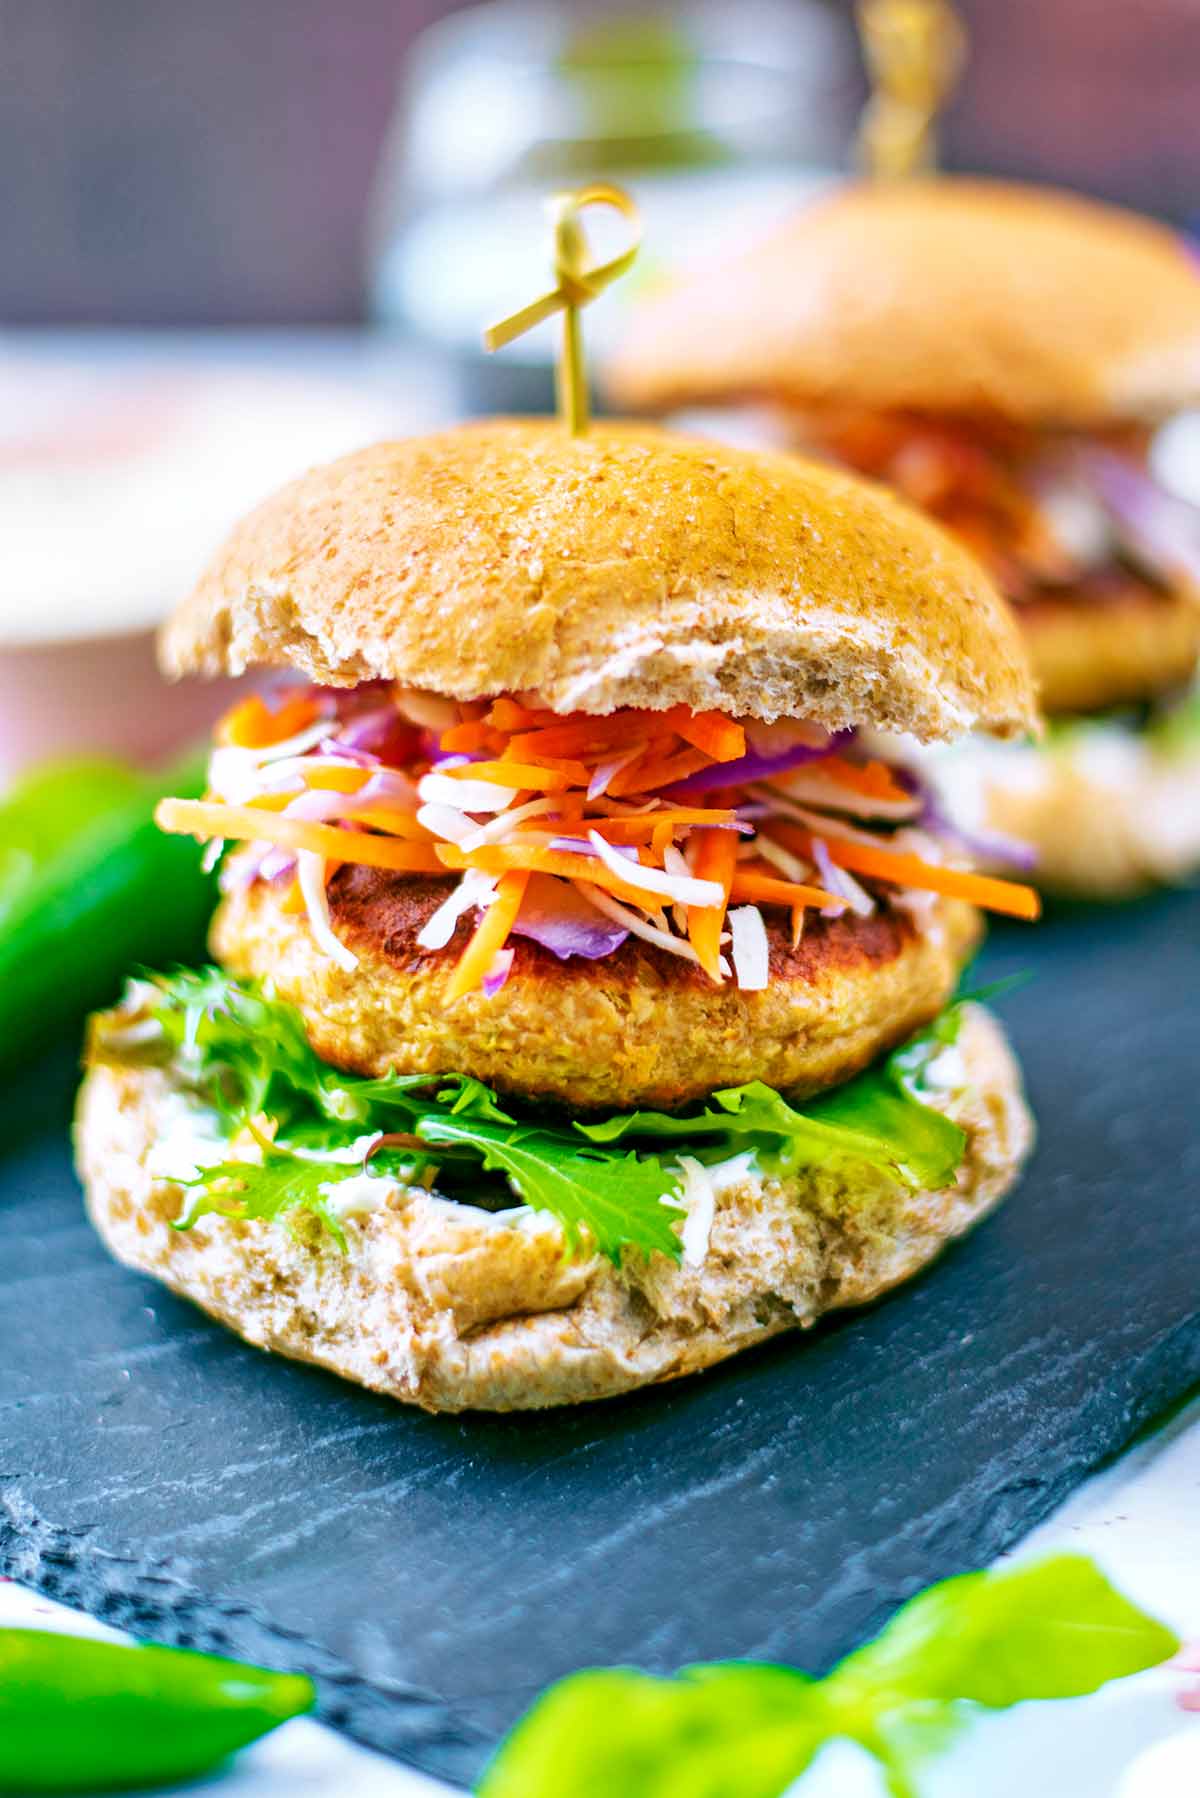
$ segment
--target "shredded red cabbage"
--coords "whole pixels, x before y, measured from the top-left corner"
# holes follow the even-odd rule
[[[598,859],[597,852],[590,842],[583,838],[568,836],[553,837],[550,844],[551,849]],[[615,852],[629,860],[638,861],[638,852],[635,847],[624,845],[613,845]]]
[[[512,969],[515,951],[511,948],[506,947],[498,950],[482,983],[482,990],[486,998],[492,998],[502,989]]]
[[[392,705],[374,707],[348,721],[333,739],[328,740],[333,748],[367,752],[388,763],[402,763],[410,758],[414,748],[417,734],[414,727],[400,716]]]
[[[1200,508],[1161,486],[1143,466],[1107,448],[1085,443],[1078,447],[1076,459],[1095,494],[1129,548],[1161,573],[1181,575],[1200,584]]]
[[[897,780],[920,801],[921,809],[913,822],[940,837],[958,845],[975,860],[1028,872],[1035,870],[1038,863],[1037,851],[1031,845],[1001,833],[964,828],[949,814],[936,790],[912,769],[898,768],[893,771]]]
[[[806,764],[818,761],[844,748],[854,737],[855,731],[848,729],[833,733],[825,745],[798,744],[775,755],[748,754],[734,761],[709,766],[663,790],[662,797],[670,802],[685,801],[712,790],[771,778]]]
[[[554,881],[550,876],[534,875],[529,883],[512,932],[537,942],[563,961],[575,956],[591,960],[601,959],[619,948],[630,932],[594,908],[572,884]]]

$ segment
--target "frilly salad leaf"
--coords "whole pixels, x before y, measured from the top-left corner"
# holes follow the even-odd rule
[[[967,1140],[961,1128],[925,1102],[929,1065],[942,1050],[956,1042],[963,1016],[960,1005],[950,1006],[928,1029],[853,1080],[796,1108],[761,1081],[713,1093],[713,1106],[694,1116],[681,1117],[657,1112],[637,1112],[578,1127],[592,1142],[610,1144],[631,1138],[688,1139],[701,1159],[724,1159],[749,1148],[755,1151],[761,1166],[775,1173],[792,1173],[801,1168],[865,1164],[890,1174],[912,1188],[945,1186],[955,1178]]]
[[[273,1152],[260,1163],[238,1160],[220,1161],[205,1169],[202,1177],[186,1183],[194,1190],[176,1227],[187,1230],[202,1216],[211,1214],[232,1218],[293,1222],[297,1211],[314,1217],[344,1250],[345,1234],[325,1189],[335,1182],[349,1177],[357,1170],[318,1164]]]
[[[593,1247],[617,1264],[626,1249],[680,1258],[678,1177],[669,1164],[685,1153],[711,1164],[751,1150],[765,1170],[785,1174],[808,1167],[866,1164],[914,1188],[952,1182],[966,1146],[963,1131],[927,1102],[929,1063],[959,1035],[961,1008],[953,1005],[927,1030],[863,1075],[798,1109],[760,1081],[718,1092],[710,1106],[690,1117],[641,1111],[587,1124],[562,1125],[509,1110],[485,1084],[465,1075],[360,1077],[332,1068],[311,1049],[298,1012],[264,990],[211,967],[152,977],[134,995],[163,1031],[159,1049],[138,1044],[137,1054],[167,1052],[174,1066],[216,1116],[230,1142],[248,1132],[260,1144],[257,1159],[232,1154],[195,1175],[181,1228],[207,1213],[286,1219],[307,1210],[340,1239],[340,1227],[321,1187],[362,1171],[369,1148],[371,1172],[428,1183],[436,1174],[450,1191],[490,1173],[503,1175],[525,1204],[555,1216],[573,1249]],[[122,1054],[119,1027],[94,1044],[98,1054]],[[403,1145],[374,1142],[400,1135]]]
[[[654,1678],[629,1669],[579,1672],[550,1689],[506,1738],[477,1790],[481,1798],[610,1798],[779,1798],[809,1766],[824,1743],[839,1737],[856,1742],[878,1760],[894,1798],[915,1798],[922,1766],[966,1724],[970,1705],[1002,1710],[1023,1701],[1075,1697],[1165,1661],[1179,1646],[1173,1634],[1119,1593],[1086,1557],[1062,1555],[1026,1565],[960,1576],[930,1588],[903,1607],[881,1634],[817,1682],[781,1666],[724,1662],[685,1669],[674,1679]]]
[[[415,1182],[441,1171],[445,1184],[478,1182],[481,1172],[504,1174],[524,1204],[555,1216],[572,1247],[581,1248],[585,1231],[595,1249],[618,1263],[626,1248],[679,1258],[678,1211],[672,1202],[680,1181],[653,1156],[595,1150],[569,1129],[513,1117],[482,1082],[464,1075],[360,1077],[334,1070],[311,1050],[295,1009],[213,967],[156,977],[144,997],[179,1070],[219,1116],[231,1140],[246,1130],[259,1139],[261,1161],[224,1160],[185,1181],[193,1191],[179,1224],[186,1229],[205,1213],[286,1220],[302,1210],[314,1216],[340,1241],[340,1223],[323,1187],[361,1172],[374,1138],[399,1134],[411,1139],[401,1150],[385,1146],[370,1156],[370,1172]],[[356,1166],[345,1161],[356,1142],[363,1146]]]

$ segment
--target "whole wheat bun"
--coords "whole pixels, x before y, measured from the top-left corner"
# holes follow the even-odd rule
[[[342,685],[381,676],[459,699],[530,690],[557,711],[606,713],[623,706],[712,708],[766,720],[799,715],[834,729],[870,721],[930,741],[979,727],[1009,735],[1029,728],[1036,716],[1025,654],[1002,601],[968,552],[879,486],[789,456],[746,452],[633,424],[599,425],[575,439],[551,421],[492,421],[369,448],[309,472],[243,520],[160,639],[166,672],[239,673],[251,666],[291,666],[317,680]]]
[[[1163,417],[1200,398],[1200,265],[1169,229],[1131,213],[1060,191],[968,178],[941,178],[847,187],[796,215],[757,246],[694,274],[644,304],[606,375],[607,389],[621,407],[649,411],[763,395],[807,410],[827,405],[1003,417],[1032,424],[1083,427]]]
[[[1200,742],[1170,750],[1156,746],[1146,734],[1115,725],[1088,725],[1047,747],[971,744],[945,758],[929,758],[954,811],[966,821],[997,830],[1030,846],[1039,858],[1031,878],[1047,893],[1093,900],[1120,900],[1157,886],[1186,880],[1200,871]]]
[[[912,1193],[879,1174],[814,1172],[782,1181],[742,1172],[718,1195],[707,1254],[698,1265],[632,1261],[621,1275],[602,1259],[568,1260],[558,1226],[542,1214],[507,1220],[415,1189],[395,1189],[386,1206],[346,1223],[347,1253],[314,1230],[296,1236],[280,1224],[207,1217],[184,1234],[169,1227],[181,1210],[182,1188],[153,1175],[148,1165],[168,1108],[180,1102],[167,1072],[151,1067],[93,1066],[81,1093],[75,1136],[91,1218],[113,1254],[208,1310],[252,1343],[332,1370],[371,1389],[438,1411],[533,1408],[599,1398],[699,1370],[785,1329],[812,1324],[825,1310],[866,1301],[914,1273],[997,1203],[1012,1183],[1031,1144],[1032,1129],[1014,1060],[994,1019],[974,1006],[968,1012],[937,1104],[967,1132],[967,1152],[953,1189]]]

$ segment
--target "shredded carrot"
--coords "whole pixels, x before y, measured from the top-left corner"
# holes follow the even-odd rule
[[[160,801],[154,816],[160,828],[170,833],[191,835],[203,840],[216,838],[274,843],[287,848],[311,850],[330,860],[414,873],[439,874],[444,870],[432,844],[407,843],[396,839],[342,830],[336,826],[288,817],[252,808],[170,798]]]
[[[483,720],[470,720],[456,725],[441,733],[439,740],[439,746],[442,750],[454,752],[475,752],[487,746],[493,734]]]
[[[586,785],[589,776],[582,764],[568,764],[568,771],[528,764],[516,761],[497,760],[464,764],[435,770],[451,778],[490,781],[510,788],[549,792],[562,791],[573,785]]]
[[[282,812],[298,795],[297,791],[293,790],[275,793],[264,793],[255,795],[246,800],[246,804],[253,809],[271,812]],[[224,802],[213,798],[212,803],[222,803]]]
[[[512,757],[571,756],[599,756],[624,747],[644,733],[639,721],[636,727],[629,712],[594,719],[588,717],[539,729],[512,737],[507,751]],[[661,719],[650,713],[651,729],[662,730]]]
[[[724,897],[721,904],[710,907],[689,907],[687,911],[688,938],[704,970],[715,983],[720,983],[720,940],[736,865],[738,837],[734,831],[708,830],[698,834],[693,869],[694,877],[716,881],[721,885]]]
[[[898,802],[910,801],[911,796],[882,761],[874,760],[859,764],[838,756],[826,756],[813,767],[813,773],[827,775],[838,784],[869,798]]]
[[[660,821],[654,825],[651,841],[652,852],[656,861],[661,865],[664,859],[666,849],[673,842],[675,828],[670,821]],[[642,860],[646,859],[643,851]]]
[[[788,881],[768,872],[760,872],[752,867],[739,866],[733,876],[730,899],[751,903],[780,905],[792,908],[805,907],[826,907],[841,904],[837,896],[812,887]]]
[[[256,747],[268,739],[264,733],[269,732],[271,715],[260,694],[252,694],[234,706],[219,720],[215,734],[218,742],[226,746]]]
[[[432,841],[432,835],[410,812],[381,803],[377,807],[353,812],[353,822],[411,841],[424,842]],[[295,791],[281,793],[257,795],[247,800],[246,805],[252,810],[273,813],[283,812],[298,796]]]
[[[512,755],[506,745],[498,759],[498,765],[507,770],[510,766],[522,766],[558,772],[567,776],[570,785],[586,787],[590,780],[592,771],[581,761],[575,758],[563,758],[542,754],[526,756],[522,761]]]
[[[588,827],[596,830],[607,839],[619,842],[640,841],[652,837],[661,825],[670,824],[673,830],[691,826],[713,826],[735,823],[735,813],[729,808],[693,808],[673,807],[629,816],[588,818]],[[737,838],[737,832],[729,832],[733,837]]]
[[[306,902],[298,878],[293,877],[281,902],[280,909],[286,914],[292,915],[302,913],[306,910]]]
[[[667,714],[674,729],[680,737],[714,761],[721,763],[739,759],[746,755],[746,736],[743,726],[717,712],[692,713],[683,707],[677,707]]]
[[[687,750],[651,760],[648,754],[621,771],[609,784],[608,794],[616,799],[634,794],[657,792],[708,765],[711,759],[705,752],[694,749]]]
[[[872,845],[860,844],[832,836],[823,839],[833,862],[854,872],[911,888],[935,892],[945,896],[961,898],[985,909],[1032,921],[1041,915],[1041,902],[1038,893],[1029,886],[929,863],[914,855]],[[792,825],[772,824],[770,834],[800,853],[809,854],[813,833]]]
[[[488,873],[499,874],[515,870],[546,873],[599,886],[626,902],[644,907],[655,903],[655,897],[644,890],[629,885],[614,874],[596,857],[510,842],[506,844],[487,845],[465,853],[458,845],[438,843],[436,852],[444,868],[460,871],[473,867]]]
[[[321,790],[328,790],[346,793],[356,793],[371,777],[371,770],[348,766],[332,762],[305,769],[303,777],[308,787]]]
[[[259,694],[252,694],[225,714],[217,726],[217,740],[224,745],[257,749],[268,747],[294,736],[317,718],[320,709],[317,701],[300,695],[287,699],[273,711]]]
[[[486,715],[486,722],[495,729],[507,733],[538,728],[555,723],[558,715],[546,708],[528,708],[506,697],[502,697],[494,701]]]
[[[457,963],[444,995],[447,1006],[482,985],[496,955],[504,946],[518,913],[529,879],[529,873],[523,869],[504,873],[498,883],[496,893]]]

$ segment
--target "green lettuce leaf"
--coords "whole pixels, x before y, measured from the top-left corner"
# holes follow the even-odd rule
[[[444,1167],[448,1184],[494,1172],[506,1176],[524,1204],[555,1216],[572,1248],[580,1248],[585,1230],[598,1250],[617,1263],[626,1249],[680,1258],[676,1177],[654,1157],[596,1152],[569,1130],[516,1120],[481,1081],[464,1075],[359,1077],[333,1069],[312,1051],[296,1010],[214,967],[153,978],[157,997],[151,1009],[179,1066],[220,1114],[231,1137],[252,1123],[264,1139],[262,1166],[232,1160],[200,1172],[178,1227],[188,1228],[204,1213],[286,1220],[303,1211],[318,1219],[341,1244],[343,1235],[320,1186],[362,1170],[360,1166],[317,1164],[291,1152],[338,1154],[364,1135],[402,1133],[429,1145],[430,1153],[372,1157],[372,1170],[411,1180]]]
[[[232,1160],[220,1162],[204,1170],[203,1177],[187,1183],[193,1194],[175,1227],[187,1230],[208,1213],[236,1219],[266,1219],[294,1224],[298,1211],[316,1218],[343,1250],[346,1245],[343,1229],[322,1188],[359,1170],[309,1162],[283,1155],[271,1155],[261,1164]]]
[[[172,1062],[218,1115],[230,1139],[250,1127],[262,1140],[262,1166],[230,1158],[199,1176],[179,1227],[209,1212],[294,1222],[300,1211],[317,1218],[340,1242],[341,1230],[320,1191],[322,1184],[362,1169],[346,1163],[346,1150],[366,1137],[400,1135],[409,1139],[400,1154],[389,1148],[372,1158],[372,1170],[411,1180],[441,1177],[444,1190],[460,1190],[492,1174],[504,1177],[526,1205],[556,1217],[572,1249],[585,1248],[584,1237],[616,1264],[627,1249],[680,1259],[678,1174],[666,1163],[687,1152],[710,1164],[751,1150],[765,1170],[786,1175],[804,1168],[866,1163],[915,1188],[952,1182],[966,1143],[962,1130],[929,1104],[925,1076],[933,1058],[959,1035],[962,1007],[952,1006],[919,1037],[842,1087],[796,1108],[761,1081],[717,1092],[708,1108],[690,1116],[638,1111],[590,1124],[561,1125],[507,1108],[485,1084],[466,1075],[361,1077],[335,1070],[311,1049],[299,1013],[263,989],[211,967],[153,976],[150,1008]],[[339,1165],[336,1173],[317,1168],[315,1153]]]
[[[725,1663],[689,1668],[669,1680],[626,1669],[577,1673],[548,1690],[505,1740],[478,1787],[478,1798],[605,1798],[618,1791],[626,1798],[780,1798],[826,1742],[839,1737],[855,1741],[879,1761],[895,1798],[913,1798],[924,1761],[945,1747],[969,1717],[968,1705],[1003,1709],[1021,1702],[1074,1697],[1163,1662],[1179,1647],[1174,1634],[1121,1595],[1085,1556],[1061,1555],[1032,1563],[961,1576],[934,1586],[905,1605],[877,1638],[846,1658],[821,1682],[773,1665]]]
[[[640,1137],[670,1140],[685,1138],[695,1143],[703,1159],[724,1159],[750,1148],[769,1172],[792,1173],[802,1168],[864,1163],[886,1172],[913,1188],[946,1186],[955,1178],[967,1140],[961,1128],[926,1103],[925,1077],[936,1054],[957,1040],[962,1018],[962,1005],[952,1005],[926,1030],[863,1074],[798,1109],[761,1081],[713,1093],[713,1106],[691,1117],[641,1111],[575,1127],[596,1144],[610,1144]]]
[[[551,1212],[561,1224],[571,1247],[579,1248],[581,1227],[589,1231],[599,1252],[618,1263],[626,1242],[679,1259],[682,1247],[675,1228],[679,1213],[662,1202],[678,1191],[678,1181],[653,1157],[591,1153],[561,1132],[499,1125],[463,1116],[423,1114],[414,1133],[433,1146],[447,1144],[471,1148],[480,1155],[485,1170],[505,1172],[527,1205]]]

